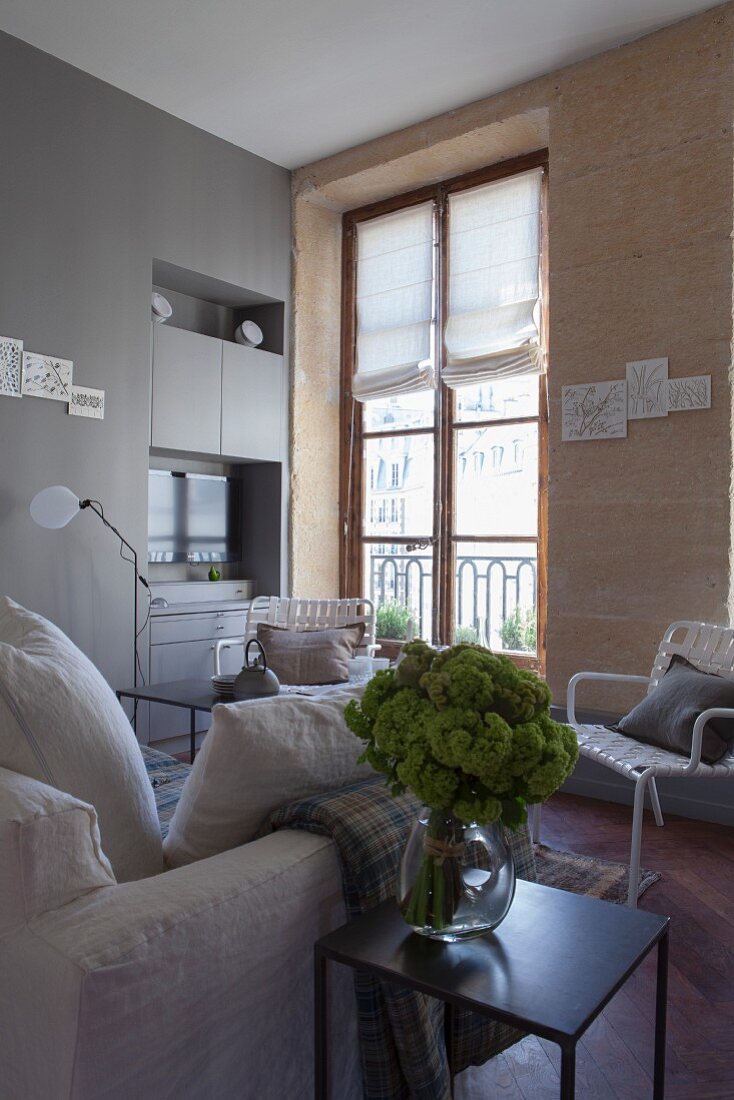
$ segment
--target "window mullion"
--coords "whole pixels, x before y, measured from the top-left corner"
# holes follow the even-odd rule
[[[452,579],[453,546],[451,537],[455,478],[452,433],[455,400],[453,392],[442,383],[443,370],[446,359],[445,325],[448,314],[448,189],[442,185],[438,190],[437,206],[439,223],[438,244],[437,306],[437,379],[438,405],[436,423],[436,452],[441,457],[437,480],[437,534],[435,570],[436,604],[434,631],[435,640],[444,644],[450,644],[454,595]]]

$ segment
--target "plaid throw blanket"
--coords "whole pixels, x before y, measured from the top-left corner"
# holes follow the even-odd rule
[[[337,791],[299,800],[274,813],[270,823],[274,829],[297,828],[330,837],[336,845],[342,871],[344,896],[349,919],[354,919],[393,895],[401,853],[421,805],[409,793],[393,799],[380,776]],[[444,1036],[444,1003],[355,971],[355,979],[365,1100],[451,1100],[451,1079]],[[518,1030],[467,1012],[456,1011],[453,1041],[453,1073],[457,1073],[471,1065],[479,1065],[524,1037]],[[535,880],[534,854],[526,827],[507,835],[519,877]]]

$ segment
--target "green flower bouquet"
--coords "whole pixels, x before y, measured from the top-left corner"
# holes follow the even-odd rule
[[[405,645],[398,668],[379,672],[367,683],[361,700],[350,701],[345,710],[346,723],[367,744],[360,759],[386,775],[394,796],[409,789],[432,811],[425,824],[420,867],[403,903],[405,918],[415,927],[448,928],[467,893],[467,872],[457,873],[455,855],[472,864],[477,878],[477,846],[472,857],[465,842],[465,827],[504,825],[513,829],[527,821],[527,805],[546,800],[573,770],[579,754],[574,730],[550,719],[550,689],[534,672],[518,668],[510,659],[478,645],[460,644],[439,652],[420,640]]]

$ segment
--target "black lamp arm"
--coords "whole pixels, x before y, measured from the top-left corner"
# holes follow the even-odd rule
[[[121,534],[118,529],[106,519],[103,508],[99,501],[88,499],[79,501],[80,510],[89,508],[99,517],[105,526],[113,532],[120,541],[120,554],[123,559],[133,565],[134,570],[133,635],[133,676],[134,686],[138,685],[138,676],[145,684],[145,679],[141,670],[138,650],[138,638],[146,624],[139,631],[137,582],[141,583],[150,594],[150,588],[146,578],[141,575],[138,569],[138,561],[137,552]],[[129,550],[133,558],[125,558],[121,551],[123,546]],[[133,726],[136,727],[137,700],[133,715]]]
[[[138,570],[138,560],[136,551],[122,535],[116,527],[107,520],[101,507],[97,502],[90,499],[81,500],[79,505],[80,509],[90,508],[102,520],[103,524],[117,536],[122,544],[130,551],[133,556],[133,562],[136,575],[141,584],[147,589],[149,589],[149,585],[146,579]]]

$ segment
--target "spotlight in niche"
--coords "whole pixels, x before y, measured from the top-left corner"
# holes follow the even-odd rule
[[[157,292],[152,292],[151,301],[151,321],[156,324],[164,323],[169,320],[173,313],[172,307],[168,300],[161,294]]]
[[[236,329],[234,338],[236,342],[245,346],[256,347],[260,345],[263,341],[263,333],[259,326],[254,322],[250,320],[245,320]]]

